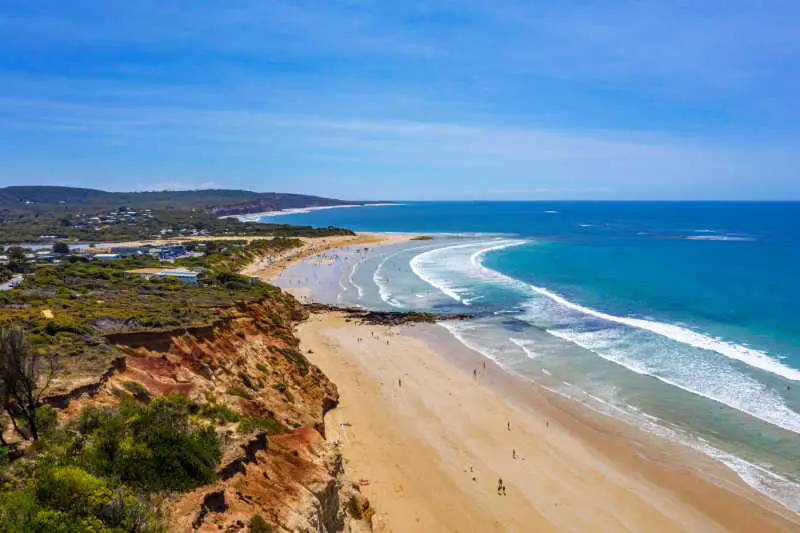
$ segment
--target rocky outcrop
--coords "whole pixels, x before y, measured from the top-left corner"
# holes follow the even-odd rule
[[[235,472],[232,476],[219,480],[215,486],[201,488],[184,496],[173,508],[173,530],[202,532],[239,531],[257,514],[266,520],[276,532],[310,532],[331,533],[344,530],[348,519],[343,506],[359,489],[345,479],[340,455],[333,444],[326,442],[314,428],[304,427],[287,434],[270,437],[268,447],[256,450],[250,460],[246,458],[248,452],[235,452],[223,460],[222,471]],[[361,525],[369,530],[368,520]]]
[[[465,320],[475,317],[467,314],[445,315],[437,315],[432,313],[412,312],[378,311],[368,310],[363,308],[338,306],[317,303],[305,304],[305,308],[312,313],[321,313],[333,311],[343,313],[350,319],[357,320],[363,323],[373,325],[394,326],[398,326],[416,323],[432,323],[437,321],[454,320]]]

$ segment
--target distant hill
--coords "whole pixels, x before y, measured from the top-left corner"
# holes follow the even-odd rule
[[[210,235],[299,235],[309,229],[278,224],[245,223],[232,218],[220,219],[223,215],[240,215],[285,209],[345,205],[364,205],[377,202],[356,202],[298,194],[264,193],[240,190],[205,190],[149,192],[112,192],[81,188],[45,186],[13,186],[0,188],[0,243],[29,242],[54,242],[62,240],[96,242],[163,237]]]
[[[364,205],[376,202],[354,202],[308,195],[276,193],[261,193],[243,190],[212,189],[206,190],[142,192],[110,192],[92,189],[51,186],[12,186],[0,188],[0,209],[16,210],[21,208],[35,212],[44,211],[52,211],[52,207],[58,207],[62,211],[110,209],[124,206],[135,209],[152,209],[201,210],[205,213],[218,216],[261,212],[295,208],[343,205]]]

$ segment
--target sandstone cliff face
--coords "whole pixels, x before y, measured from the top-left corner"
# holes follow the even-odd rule
[[[324,441],[323,414],[338,403],[338,393],[334,384],[298,351],[298,342],[292,333],[292,324],[307,317],[306,312],[291,296],[263,303],[244,305],[226,311],[214,327],[200,330],[114,336],[113,342],[125,347],[129,355],[88,394],[70,399],[63,416],[74,416],[87,404],[115,404],[128,393],[144,401],[151,395],[177,393],[199,403],[224,406],[243,417],[278,421],[273,427],[244,434],[237,431],[237,424],[219,421],[218,430],[225,440],[225,451],[217,483],[180,496],[170,507],[172,531],[247,531],[247,524],[254,515],[261,515],[275,531],[332,532],[352,529],[343,506],[354,498],[362,508],[368,505],[344,476],[341,457],[334,444]],[[362,531],[369,525],[365,522],[355,526]]]

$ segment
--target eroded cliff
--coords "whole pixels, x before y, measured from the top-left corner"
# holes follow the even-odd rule
[[[370,530],[368,520],[355,521],[344,511],[347,505],[369,510],[368,504],[344,475],[341,457],[334,443],[325,442],[324,413],[338,403],[337,387],[298,350],[298,341],[292,333],[293,324],[308,314],[292,297],[283,296],[260,303],[248,304],[221,311],[220,320],[212,326],[200,329],[116,335],[108,341],[122,347],[128,355],[93,385],[52,400],[63,408],[62,417],[74,417],[85,405],[113,405],[129,394],[146,403],[154,395],[179,394],[200,405],[213,406],[212,418],[224,442],[224,455],[218,471],[218,481],[188,493],[167,496],[171,531],[247,531],[254,516],[259,515],[275,531],[316,531]]]

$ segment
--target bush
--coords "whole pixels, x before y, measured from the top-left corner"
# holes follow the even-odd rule
[[[219,421],[230,422],[238,422],[241,418],[238,414],[226,406],[217,404],[205,404],[200,408],[199,413],[201,416]]]
[[[132,380],[128,380],[123,383],[123,387],[135,397],[140,400],[145,401],[149,400],[150,396],[150,393],[148,389],[140,383]]]
[[[181,396],[173,395],[164,397],[157,397],[147,406],[141,407],[131,400],[122,402],[118,408],[94,409],[82,413],[78,423],[79,428],[86,431],[89,444],[81,458],[91,472],[117,479],[134,487],[150,492],[164,490],[187,490],[216,480],[215,467],[221,458],[221,444],[212,426],[194,426],[189,420],[189,402]]]
[[[24,488],[0,494],[0,533],[116,533],[120,532],[143,533],[160,533],[166,530],[160,525],[156,514],[127,491],[121,489],[113,490],[102,480],[75,466],[45,466],[39,468],[33,477]]]
[[[261,515],[255,514],[250,520],[248,524],[248,528],[250,533],[272,533],[272,528]]]
[[[359,520],[362,519],[363,515],[362,511],[354,495],[347,501],[347,509],[352,518]]]
[[[42,504],[53,509],[84,515],[97,514],[100,510],[111,498],[111,491],[102,480],[77,467],[58,467],[46,469],[38,474],[36,480],[36,498]]]
[[[285,433],[289,431],[288,428],[272,417],[257,418],[259,417],[244,418],[239,424],[237,430],[242,433],[247,433],[255,429],[262,429],[267,431],[269,435]]]

